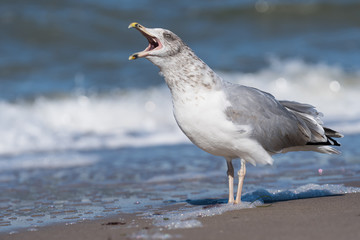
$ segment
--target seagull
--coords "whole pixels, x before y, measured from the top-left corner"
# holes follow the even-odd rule
[[[160,73],[164,78],[171,92],[175,120],[182,131],[192,142],[201,149],[211,154],[224,157],[227,164],[227,172],[229,187],[229,203],[241,204],[241,195],[246,169],[246,163],[257,164],[273,164],[273,159],[271,155],[293,151],[312,151],[330,154],[340,154],[340,152],[331,146],[341,146],[334,138],[342,138],[343,134],[323,126],[322,115],[312,105],[291,101],[278,101],[273,95],[255,88],[241,85],[225,81],[219,76],[205,63],[175,34],[168,30],[160,28],[147,28],[133,21],[129,26],[138,30],[147,40],[149,44],[143,51],[132,54],[128,59],[146,58],[160,69]],[[236,197],[234,200],[234,168],[231,160],[239,158],[242,166],[238,172],[238,185]]]

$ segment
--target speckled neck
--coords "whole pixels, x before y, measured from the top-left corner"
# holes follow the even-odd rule
[[[221,84],[221,78],[205,63],[199,58],[195,54],[189,47],[185,46],[180,53],[179,51],[175,56],[169,56],[163,59],[162,64],[157,64],[161,71],[161,74],[164,76],[165,80],[173,95],[173,96],[185,92],[197,92],[203,90],[214,90],[218,89]]]

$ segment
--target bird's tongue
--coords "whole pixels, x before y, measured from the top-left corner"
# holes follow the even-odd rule
[[[153,38],[149,36],[146,36],[147,39],[149,43],[148,47],[143,51],[151,51],[159,47],[160,46],[161,46],[160,42],[157,38]]]

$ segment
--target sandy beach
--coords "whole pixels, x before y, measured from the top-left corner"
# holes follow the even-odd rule
[[[87,240],[98,239],[112,240],[121,239],[328,239],[360,239],[360,193],[353,193],[334,196],[285,201],[268,204],[256,208],[225,212],[221,215],[209,217],[202,217],[198,219],[204,226],[195,228],[170,230],[154,226],[151,220],[142,218],[135,214],[123,214],[110,218],[84,222],[71,225],[60,224],[41,228],[37,231],[31,232],[21,232],[10,235],[0,235],[3,240],[18,240],[67,239]]]

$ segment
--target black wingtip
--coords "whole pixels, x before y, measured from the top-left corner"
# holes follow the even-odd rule
[[[340,146],[342,145],[331,137],[326,135],[327,139],[327,141],[325,142],[309,142],[305,144],[307,145],[327,145],[336,146]]]
[[[331,140],[332,141],[334,146],[340,146],[342,145],[331,137],[327,136],[329,140]]]

